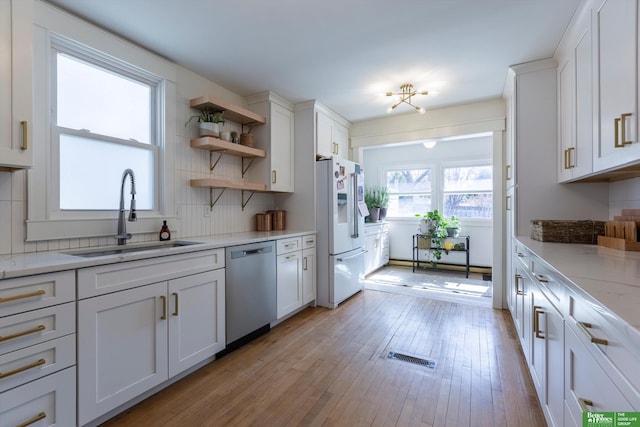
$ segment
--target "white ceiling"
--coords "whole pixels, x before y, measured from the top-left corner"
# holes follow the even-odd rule
[[[430,95],[414,97],[414,103],[430,109],[501,97],[508,66],[552,56],[580,0],[316,0],[47,0],[188,68],[230,90],[243,96],[270,90],[295,103],[316,98],[351,122],[387,115],[385,110],[393,101],[382,94],[387,91],[398,91],[401,84],[408,82],[418,88],[430,91]],[[400,105],[393,114],[415,114],[407,105]]]

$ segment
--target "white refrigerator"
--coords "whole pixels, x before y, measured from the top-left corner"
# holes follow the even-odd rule
[[[364,200],[364,176],[359,164],[339,157],[316,161],[316,200],[317,254],[317,305],[332,308],[363,289],[364,283],[365,254],[364,243],[364,218],[368,213]]]

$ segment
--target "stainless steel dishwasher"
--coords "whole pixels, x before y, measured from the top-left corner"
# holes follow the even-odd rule
[[[227,353],[269,330],[271,322],[276,320],[276,258],[274,241],[256,243],[236,246],[226,248],[226,284],[225,288],[226,298],[226,335]]]

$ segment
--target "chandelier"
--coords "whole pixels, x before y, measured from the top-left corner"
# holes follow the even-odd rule
[[[390,113],[402,103],[404,103],[410,106],[423,115],[425,112],[425,108],[417,106],[412,103],[412,97],[416,95],[427,95],[429,91],[421,91],[419,92],[415,90],[412,84],[407,83],[400,86],[401,92],[386,92],[386,96],[398,95],[399,99],[396,103],[392,105],[387,109],[387,113]]]

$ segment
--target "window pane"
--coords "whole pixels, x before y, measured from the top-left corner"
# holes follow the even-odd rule
[[[387,215],[389,217],[413,217],[418,213],[422,214],[431,210],[431,195],[406,195],[390,194]]]
[[[131,139],[144,143],[151,143],[151,90],[150,86],[113,73],[64,54],[57,53],[57,125],[73,129],[86,129],[94,133],[105,135],[127,140]]]
[[[60,210],[119,210],[120,191],[122,174],[125,169],[129,168],[133,170],[135,175],[136,195],[136,209],[145,210],[153,209],[154,192],[153,183],[154,166],[153,161],[153,151],[141,148],[127,146],[68,135],[60,135]],[[125,187],[125,206],[128,210],[130,197],[130,181],[128,177]]]
[[[431,187],[432,183],[431,178],[431,169],[410,169],[406,170],[395,170],[386,172],[386,185],[391,193],[412,193],[416,192],[421,193],[427,193],[431,192]]]
[[[460,218],[492,218],[492,193],[461,193],[453,194],[449,193],[444,195],[444,215],[449,216],[454,215]]]
[[[444,180],[443,187],[444,191],[468,192],[469,191],[492,191],[492,168],[489,164],[485,166],[456,167],[444,169]]]

